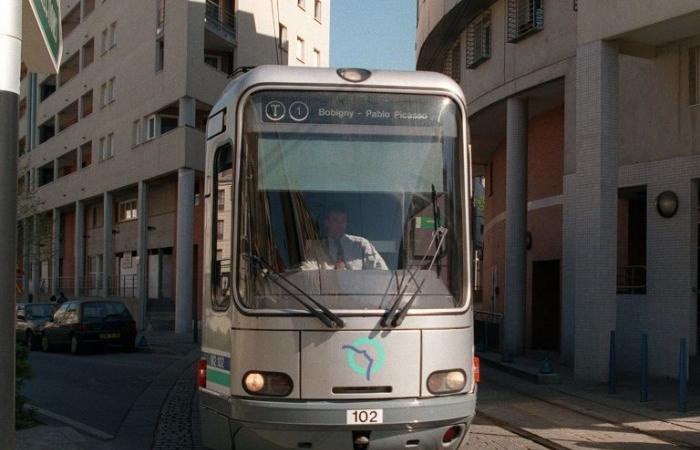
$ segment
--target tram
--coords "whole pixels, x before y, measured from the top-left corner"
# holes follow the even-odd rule
[[[212,110],[207,126],[202,357],[197,366],[203,443],[210,449],[325,449],[457,449],[466,438],[475,410],[479,359],[474,358],[470,233],[471,177],[465,102],[461,88],[445,75],[434,73],[260,66],[234,79]]]

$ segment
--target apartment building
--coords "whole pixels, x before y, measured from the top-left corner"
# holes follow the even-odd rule
[[[70,298],[120,298],[128,304],[139,326],[188,331],[201,310],[205,126],[208,113],[237,67],[270,64],[328,66],[329,55],[330,0],[281,0],[275,3],[250,0],[62,0],[64,55],[58,75],[22,73],[18,153],[20,237],[18,281],[20,296],[46,297],[63,291]]]
[[[459,81],[467,96],[475,176],[485,177],[485,220],[480,278],[481,300],[474,307],[482,344],[516,354],[536,350],[547,350],[572,367],[578,378],[601,381],[607,378],[611,347],[618,371],[639,372],[644,334],[648,339],[649,366],[651,375],[677,377],[683,345],[692,365],[698,350],[698,218],[700,179],[699,105],[700,101],[700,5],[694,0],[586,0],[418,0],[417,69],[443,71]]]

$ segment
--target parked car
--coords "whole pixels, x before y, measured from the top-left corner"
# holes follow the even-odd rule
[[[116,301],[68,301],[60,306],[51,320],[47,322],[42,334],[41,343],[42,350],[49,352],[58,347],[69,347],[72,354],[82,353],[88,345],[120,344],[124,350],[129,351],[133,350],[135,346],[136,330],[135,322],[127,307],[123,303]]]
[[[18,342],[24,342],[31,349],[37,347],[40,342],[41,334],[48,319],[51,318],[56,310],[56,306],[48,303],[21,303],[16,305],[16,337]]]

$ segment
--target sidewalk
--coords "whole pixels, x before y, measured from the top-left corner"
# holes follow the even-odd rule
[[[159,374],[141,394],[131,407],[113,440],[101,440],[77,431],[73,427],[54,421],[49,417],[35,416],[43,425],[17,432],[17,450],[151,450],[157,425],[167,399],[179,381],[183,379],[190,379],[189,374],[200,354],[199,345],[192,342],[192,334],[180,335],[169,333],[147,333],[145,336],[148,343],[147,347],[137,347],[140,352],[158,353],[179,356],[179,358]]]
[[[654,380],[649,386],[649,402],[640,403],[639,383],[633,378],[621,378],[617,384],[617,394],[607,395],[607,384],[577,384],[567,369],[557,368],[561,377],[561,385],[544,385],[525,380],[529,377],[513,376],[513,366],[507,367],[505,372],[491,365],[482,368],[483,384],[480,388],[478,409],[482,414],[498,423],[556,443],[556,448],[668,448],[674,445],[689,448],[700,448],[700,393],[696,386],[688,388],[688,413],[677,413],[677,384],[671,380]]]

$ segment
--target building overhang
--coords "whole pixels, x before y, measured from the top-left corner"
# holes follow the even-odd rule
[[[417,70],[434,70],[444,58],[446,53],[449,49],[444,43],[454,41],[474,18],[482,11],[497,1],[495,0],[462,0],[443,16],[437,24],[430,32],[421,46],[419,50],[416,65]]]

